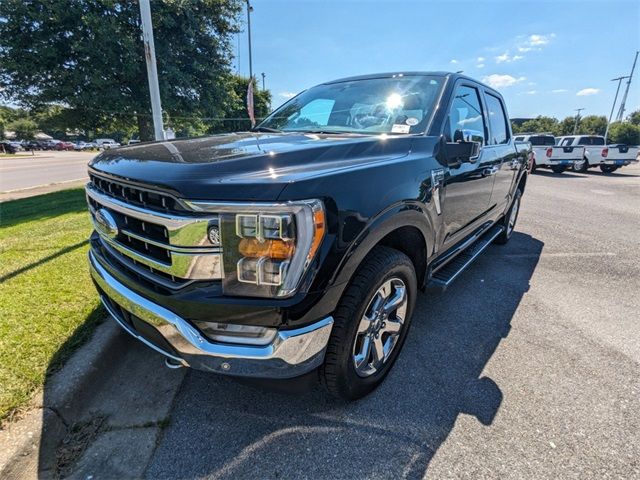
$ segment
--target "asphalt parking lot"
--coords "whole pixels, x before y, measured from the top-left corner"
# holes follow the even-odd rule
[[[516,232],[508,246],[492,246],[445,292],[429,292],[419,297],[411,331],[399,360],[383,385],[371,395],[350,405],[330,398],[315,383],[282,385],[270,389],[196,371],[166,369],[160,356],[121,332],[122,346],[109,354],[108,367],[97,373],[101,385],[81,393],[82,417],[79,425],[57,424],[70,432],[55,453],[40,445],[38,476],[46,476],[53,458],[70,478],[313,478],[437,478],[640,478],[640,203],[640,165],[611,174],[538,173],[530,177]],[[57,393],[45,387],[44,398]]]
[[[188,372],[180,388],[171,416],[145,474],[150,478],[479,478],[640,478],[640,242],[640,167],[634,166],[606,176],[597,171],[586,174],[537,174],[530,178],[515,238],[506,247],[494,246],[445,293],[421,294],[410,334],[398,363],[382,387],[364,400],[350,404],[334,401],[318,390],[295,394],[278,393],[194,371]]]

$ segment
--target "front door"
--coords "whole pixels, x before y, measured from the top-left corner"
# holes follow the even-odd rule
[[[496,158],[494,150],[486,147],[487,131],[485,116],[478,88],[472,84],[461,83],[456,86],[453,100],[449,108],[449,115],[444,133],[448,142],[455,141],[459,138],[470,139],[481,144],[479,156],[470,163],[465,162],[458,166],[451,166],[445,169],[443,206],[442,207],[443,222],[445,227],[445,249],[462,239],[482,223],[489,206],[494,180],[491,169],[495,167]]]

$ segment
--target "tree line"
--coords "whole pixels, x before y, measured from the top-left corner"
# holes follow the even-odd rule
[[[19,107],[12,112],[0,111],[0,121],[6,130],[20,131],[26,138],[37,129],[59,136],[70,131],[89,137],[107,134],[118,139],[136,137],[145,140],[152,139],[153,132],[145,58],[138,2],[123,0],[80,2],[25,2],[21,0],[2,0],[0,4],[0,98]],[[232,36],[240,31],[243,0],[182,0],[178,2],[152,1],[152,14],[159,79],[165,125],[184,136],[248,129],[249,125],[246,103],[248,79],[232,74]],[[260,118],[268,113],[271,93],[254,88],[255,115]]]
[[[607,120],[605,116],[590,115],[578,118],[576,125],[576,117],[567,117],[561,121],[553,117],[541,116],[521,122],[512,122],[513,133],[548,133],[558,136],[576,134],[604,136],[607,128]],[[640,145],[640,109],[631,113],[624,122],[614,122],[609,126],[608,139],[611,143],[622,143],[632,145]]]

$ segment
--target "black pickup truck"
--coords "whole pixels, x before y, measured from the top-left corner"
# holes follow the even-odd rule
[[[94,227],[89,255],[91,274],[105,307],[126,331],[165,356],[168,367],[186,366],[227,375],[274,379],[298,377],[316,370],[329,392],[345,399],[361,398],[383,381],[399,354],[408,332],[418,292],[428,287],[446,287],[492,242],[505,244],[512,234],[527,179],[528,153],[514,144],[503,99],[494,89],[459,74],[406,72],[363,76],[328,82],[305,91],[281,106],[251,132],[141,144],[104,151],[90,163],[86,192]]]

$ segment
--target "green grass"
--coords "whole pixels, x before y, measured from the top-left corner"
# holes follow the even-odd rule
[[[89,275],[86,257],[91,226],[82,189],[71,189],[0,204],[0,422],[29,401],[35,392],[42,388],[48,374],[59,368],[75,349],[83,343],[104,315]]]

